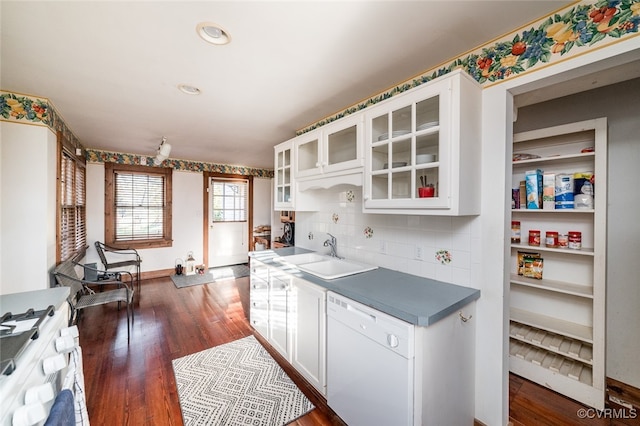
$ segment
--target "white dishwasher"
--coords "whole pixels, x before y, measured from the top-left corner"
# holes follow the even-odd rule
[[[414,326],[410,324],[332,292],[327,292],[327,403],[349,426],[400,425],[413,425],[414,401]]]

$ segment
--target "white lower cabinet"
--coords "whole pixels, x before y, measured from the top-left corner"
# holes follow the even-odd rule
[[[268,327],[269,331],[268,335],[268,339],[272,346],[285,358],[290,362],[290,339],[291,333],[289,323],[290,310],[289,295],[291,280],[292,278],[287,274],[272,267],[269,272],[269,295],[268,299],[269,303]]]
[[[326,395],[326,290],[316,285],[292,276],[277,268],[270,267],[261,262],[251,259],[250,315],[250,324],[263,337],[310,383],[323,395]]]
[[[289,297],[290,309],[289,322],[291,330],[291,362],[294,367],[301,374],[319,391],[326,396],[326,290],[316,285],[294,277]]]

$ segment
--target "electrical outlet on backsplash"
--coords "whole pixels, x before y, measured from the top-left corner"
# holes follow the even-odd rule
[[[296,246],[325,253],[327,249],[322,245],[325,240],[326,233],[330,233],[337,238],[337,249],[340,256],[394,270],[461,285],[471,285],[471,269],[479,266],[481,261],[479,220],[477,216],[466,217],[366,214],[362,213],[360,204],[353,202],[345,202],[345,190],[322,195],[327,202],[323,203],[320,211],[308,212],[296,212]],[[355,191],[354,199],[361,199],[361,191]],[[416,256],[416,247],[420,247],[420,256]],[[313,239],[307,238],[310,233],[314,235]]]

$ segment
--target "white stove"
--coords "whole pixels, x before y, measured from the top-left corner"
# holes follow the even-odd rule
[[[11,425],[39,425],[44,423],[53,404],[55,395],[60,391],[67,365],[69,346],[74,347],[77,341],[71,336],[61,336],[61,330],[67,329],[69,317],[69,308],[66,300],[69,293],[69,288],[54,288],[0,296],[0,310],[3,314],[0,329],[0,401],[2,401],[0,412],[0,426]]]

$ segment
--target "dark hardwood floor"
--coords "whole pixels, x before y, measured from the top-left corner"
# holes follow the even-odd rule
[[[100,306],[85,310],[79,322],[80,342],[82,348],[88,411],[91,425],[183,425],[171,360],[253,334],[248,321],[249,277],[178,289],[168,277],[143,281],[141,293],[135,296],[135,318],[132,329],[131,342],[127,345],[126,318],[124,309],[118,312],[116,306]],[[516,376],[510,376],[510,416],[514,426],[531,425],[623,425],[608,420],[596,419],[579,420],[577,412],[581,405]],[[269,351],[317,408],[292,424],[300,426],[323,425],[342,425],[341,420],[328,408],[324,399],[293,370],[266,344]]]

